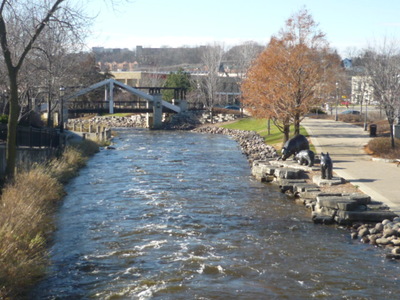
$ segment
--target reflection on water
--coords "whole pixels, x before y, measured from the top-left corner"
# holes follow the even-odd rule
[[[382,251],[349,239],[347,232],[331,227],[311,224],[308,211],[289,200],[272,186],[267,186],[253,180],[247,163],[234,141],[224,136],[201,135],[187,132],[163,132],[131,129],[121,130],[116,142],[116,151],[103,151],[96,155],[74,180],[67,187],[67,194],[58,216],[58,227],[51,250],[52,265],[49,274],[33,292],[31,299],[311,299],[395,299],[400,291],[397,280],[400,269],[398,263],[385,260]]]

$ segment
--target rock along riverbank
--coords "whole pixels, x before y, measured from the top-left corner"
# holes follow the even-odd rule
[[[243,154],[246,156],[250,163],[257,160],[262,160],[271,158],[275,158],[278,156],[277,152],[275,148],[269,145],[265,144],[264,139],[259,135],[255,132],[251,131],[237,130],[228,129],[220,127],[212,126],[205,126],[194,129],[193,131],[200,133],[219,134],[228,135],[232,137],[236,140],[241,148]]]
[[[319,158],[317,157],[315,167],[300,165],[294,160],[277,161],[278,154],[275,148],[265,144],[264,139],[255,132],[229,129],[212,126],[204,126],[192,130],[199,133],[231,135],[238,143],[251,165],[252,175],[259,181],[278,185],[282,193],[286,193],[298,202],[310,209],[312,221],[317,224],[335,224],[349,228],[352,239],[359,239],[361,242],[390,249],[387,257],[393,259],[400,259],[400,218],[381,202],[374,201],[370,196],[360,193],[349,193],[341,190],[341,185],[346,183],[346,179],[335,177],[330,180],[322,179],[319,172]],[[323,191],[325,186],[335,186],[334,192]]]

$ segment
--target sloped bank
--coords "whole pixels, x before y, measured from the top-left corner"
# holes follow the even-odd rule
[[[242,152],[246,156],[250,163],[254,161],[267,159],[272,158],[276,158],[278,155],[276,149],[270,145],[266,145],[263,138],[258,134],[252,131],[237,130],[211,126],[205,126],[194,129],[193,132],[215,134],[219,134],[228,135],[232,137],[236,140],[241,148]]]

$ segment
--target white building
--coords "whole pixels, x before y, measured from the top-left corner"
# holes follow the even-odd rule
[[[351,103],[356,104],[373,104],[374,100],[374,90],[371,83],[371,78],[368,76],[353,76],[352,78],[351,93]]]

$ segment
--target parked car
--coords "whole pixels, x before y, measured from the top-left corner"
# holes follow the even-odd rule
[[[235,105],[229,105],[224,107],[225,109],[236,110],[240,110],[240,107]]]
[[[346,110],[342,112],[340,113],[342,114],[349,114],[356,115],[360,115],[360,111],[354,110],[348,109],[350,110]]]

